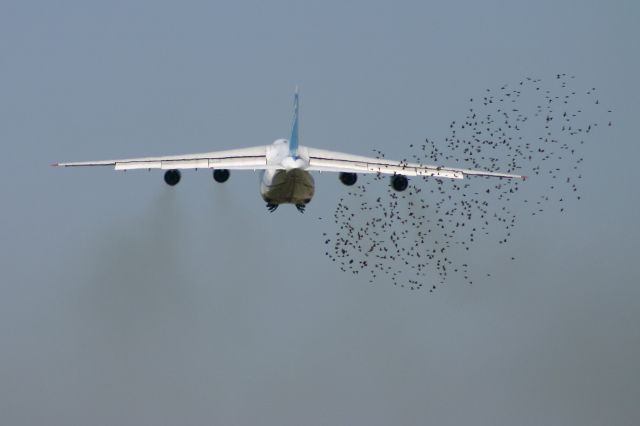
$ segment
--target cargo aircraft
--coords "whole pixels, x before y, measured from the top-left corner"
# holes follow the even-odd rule
[[[112,166],[115,170],[156,169],[166,170],[163,179],[169,186],[174,186],[180,182],[182,169],[213,169],[213,180],[219,183],[227,182],[231,170],[261,170],[260,193],[269,211],[273,212],[282,204],[293,204],[300,212],[304,212],[306,205],[312,200],[315,190],[314,180],[310,172],[339,172],[339,179],[344,185],[351,186],[357,182],[357,174],[379,174],[390,175],[390,186],[396,191],[405,191],[408,186],[408,177],[417,176],[440,178],[462,179],[468,176],[481,176],[525,180],[526,176],[497,172],[420,164],[354,155],[299,145],[298,129],[299,95],[296,87],[294,98],[291,134],[289,139],[279,139],[268,145],[195,154],[191,154],[95,161],[54,163],[55,167],[75,167]]]

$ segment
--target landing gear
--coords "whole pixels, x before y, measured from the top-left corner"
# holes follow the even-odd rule
[[[300,213],[304,213],[306,206],[305,204],[295,204],[295,206],[298,210]]]
[[[267,202],[266,206],[269,212],[273,212],[277,209],[279,205],[278,204],[268,203]]]

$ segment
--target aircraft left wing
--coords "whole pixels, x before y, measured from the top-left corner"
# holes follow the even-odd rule
[[[266,158],[267,146],[255,147],[222,151],[194,154],[164,156],[95,161],[54,163],[53,166],[64,167],[107,166],[113,166],[115,170],[152,169],[186,169],[205,168],[228,169],[268,169]]]
[[[512,178],[525,180],[526,176],[507,173],[430,165],[367,157],[307,147],[301,147],[303,156],[307,156],[309,163],[307,170],[316,171],[344,172],[353,173],[371,173],[394,174],[408,176],[429,176],[443,178],[462,179],[466,176],[485,176],[503,178]]]

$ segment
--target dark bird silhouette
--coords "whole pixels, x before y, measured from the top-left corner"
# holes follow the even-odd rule
[[[413,161],[422,164],[439,164],[445,161],[464,167],[533,175],[528,182],[469,177],[462,181],[415,177],[405,192],[397,193],[386,184],[380,175],[368,176],[337,203],[334,213],[334,229],[323,237],[329,259],[345,272],[367,275],[369,282],[387,281],[398,287],[416,290],[425,287],[432,293],[438,285],[460,281],[470,284],[496,275],[493,271],[477,275],[470,269],[468,259],[478,250],[493,249],[514,261],[515,257],[507,255],[509,241],[519,237],[518,226],[538,226],[537,217],[543,214],[564,214],[568,207],[566,194],[570,193],[581,199],[578,183],[582,176],[583,157],[582,148],[588,136],[598,132],[598,121],[601,117],[599,100],[595,98],[595,88],[578,90],[574,75],[554,74],[549,81],[530,77],[519,80],[515,85],[505,84],[484,91],[483,96],[470,97],[466,115],[449,123],[449,135],[439,142],[426,137],[424,144],[409,144],[410,155],[403,162]],[[386,158],[380,150],[373,150],[378,158]],[[498,259],[491,267],[500,268]]]

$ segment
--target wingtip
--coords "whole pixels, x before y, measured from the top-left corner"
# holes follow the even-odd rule
[[[528,176],[521,176],[521,178],[524,182],[525,181],[528,179]]]
[[[58,163],[53,163],[49,165],[52,167],[59,167],[60,164]]]

